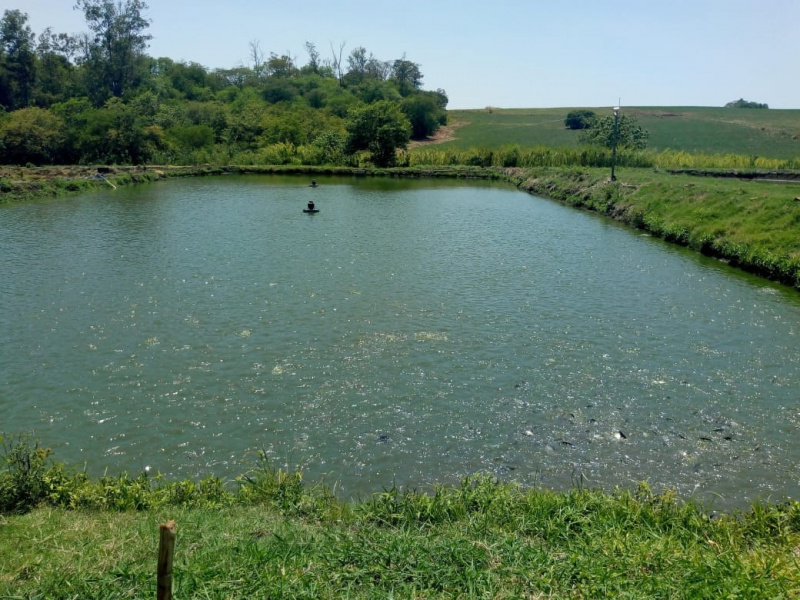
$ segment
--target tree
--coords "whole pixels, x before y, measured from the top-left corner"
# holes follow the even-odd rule
[[[96,105],[103,104],[109,96],[121,97],[129,90],[137,86],[145,73],[146,58],[145,51],[152,36],[145,33],[150,23],[143,15],[149,6],[142,0],[77,0],[76,9],[82,10],[92,35],[84,38],[84,52],[83,61],[87,68],[87,87]]]
[[[224,137],[228,127],[230,116],[228,108],[220,102],[193,102],[183,105],[186,119],[191,123],[195,125],[207,125],[213,130],[215,137],[215,141],[221,141]]]
[[[408,96],[416,90],[420,89],[423,77],[420,68],[419,64],[406,60],[405,56],[401,59],[395,60],[392,66],[391,77],[396,83],[399,91],[402,96]]]
[[[249,44],[251,56],[253,63],[253,72],[257,80],[260,80],[264,75],[265,68],[264,59],[264,54],[260,47],[260,42],[256,40],[252,40]]]
[[[439,127],[446,121],[446,112],[441,105],[440,92],[419,92],[404,99],[401,104],[403,110],[411,123],[413,139],[424,139],[434,134]],[[445,95],[445,107],[447,100]]]
[[[332,130],[328,130],[323,132],[313,141],[313,145],[320,149],[322,162],[326,164],[341,164],[344,158],[344,154],[346,149],[347,139],[345,135],[337,131]]]
[[[264,113],[261,120],[262,133],[259,140],[260,145],[267,145],[277,143],[290,143],[297,146],[311,143],[325,132],[341,128],[340,120],[330,116],[323,111],[316,110],[302,103],[295,105],[282,103],[269,106]]]
[[[396,161],[396,148],[406,148],[411,132],[411,124],[397,103],[383,100],[368,105],[356,108],[351,110],[346,121],[346,127],[348,135],[347,147],[350,154],[364,149],[370,151],[374,164],[381,167],[393,166]]]
[[[46,109],[30,107],[17,110],[10,113],[8,117],[0,123],[0,138],[4,143],[2,154],[2,162],[8,164],[52,164],[58,160],[61,147],[64,141],[64,121]]]
[[[350,89],[351,92],[365,104],[369,104],[381,100],[401,101],[402,97],[397,90],[396,86],[389,82],[368,78],[356,87]]]
[[[618,147],[640,150],[646,149],[649,132],[641,127],[634,116],[621,114],[617,126],[616,138]],[[615,135],[615,116],[608,116],[596,120],[589,128],[582,131],[580,137],[580,142],[592,145],[599,145],[609,148],[613,148]]]
[[[367,78],[384,81],[391,75],[392,63],[388,61],[381,61],[371,55],[365,66],[365,75]]]
[[[270,53],[270,57],[266,64],[266,69],[270,77],[275,78],[288,78],[296,75],[298,71],[291,56],[287,55],[278,55],[274,53]]]
[[[747,101],[743,99],[738,99],[740,100],[730,102],[725,105],[725,108],[746,108],[767,109],[769,108],[768,104],[764,103],[760,103],[751,101]]]
[[[54,34],[51,28],[47,28],[39,37],[36,52],[37,56],[36,81],[33,100],[34,104],[43,107],[48,107],[55,103],[67,100],[78,93],[76,86],[77,81],[76,70],[72,62],[76,49],[75,39],[66,34]]]
[[[261,93],[264,100],[271,104],[275,104],[281,102],[289,102],[297,96],[299,92],[290,79],[286,78],[271,78],[263,85]]]
[[[331,63],[332,69],[335,77],[341,82],[343,76],[342,61],[342,56],[346,43],[342,41],[339,46],[338,52],[334,47],[332,41],[330,44],[332,56]]]
[[[0,23],[0,104],[11,110],[27,106],[31,103],[35,79],[35,64],[34,35],[27,23],[28,15],[18,10],[6,10]]]
[[[104,162],[120,164],[142,164],[148,162],[154,153],[162,144],[163,131],[160,127],[138,113],[135,106],[127,105],[119,98],[110,98],[103,107],[86,110],[75,116],[73,127],[77,127],[75,144],[82,162]]]
[[[341,87],[337,83],[333,88],[326,86],[324,104],[325,109],[335,116],[342,118],[346,118],[350,110],[358,104],[358,100],[350,90]]]
[[[381,82],[385,81],[391,72],[392,67],[392,63],[381,61],[375,57],[370,53],[368,58],[366,49],[362,47],[358,47],[352,51],[348,59],[348,71],[345,75],[343,81],[344,85],[349,86],[357,86],[368,81],[373,81]]]
[[[74,97],[64,102],[54,104],[50,109],[51,113],[59,117],[65,124],[65,141],[58,161],[62,164],[71,164],[88,161],[82,161],[80,146],[80,139],[84,134],[87,122],[87,115],[93,109],[87,97],[78,98]]]
[[[565,120],[565,127],[572,130],[588,129],[593,124],[597,117],[596,112],[589,110],[577,110],[569,112]]]
[[[240,89],[244,88],[248,81],[252,78],[252,74],[251,70],[245,67],[236,67],[229,69],[217,69],[212,73],[211,78],[213,80],[217,80],[220,87],[234,86]]]
[[[365,76],[367,61],[368,61],[366,49],[363,47],[358,47],[353,49],[348,57],[348,71],[346,75],[349,84],[357,84],[361,82]]]
[[[252,88],[245,88],[231,105],[231,114],[228,131],[229,139],[240,149],[254,149],[258,146],[257,141],[263,132],[263,120],[266,113],[267,105],[259,96],[257,91]]]
[[[185,148],[191,150],[195,150],[213,145],[215,137],[213,129],[204,123],[199,125],[195,125],[177,126],[168,131],[167,135],[174,140],[181,148]]]
[[[309,55],[309,61],[306,66],[306,70],[310,71],[311,73],[318,74],[320,70],[320,55],[315,46],[312,42],[306,41],[305,46],[306,50]]]

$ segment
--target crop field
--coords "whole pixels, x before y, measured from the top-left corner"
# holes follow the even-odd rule
[[[800,110],[754,109],[700,107],[622,107],[623,111],[637,118],[640,125],[650,133],[648,149],[656,152],[669,149],[695,153],[714,154],[733,154],[787,159],[800,156]],[[509,145],[561,147],[579,147],[579,131],[567,130],[564,125],[565,116],[574,108],[513,109],[487,108],[474,110],[454,110],[448,112],[449,123],[456,124],[453,140],[441,144],[445,148],[482,148]],[[610,107],[589,109],[601,116],[613,114]]]

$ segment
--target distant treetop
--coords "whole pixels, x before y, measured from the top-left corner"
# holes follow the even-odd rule
[[[596,112],[589,110],[576,110],[568,113],[567,117],[565,119],[565,124],[566,128],[574,130],[587,129],[594,123],[597,117]]]
[[[764,103],[760,103],[749,101],[742,99],[730,102],[725,105],[726,108],[746,108],[767,109],[769,108],[768,104]]]

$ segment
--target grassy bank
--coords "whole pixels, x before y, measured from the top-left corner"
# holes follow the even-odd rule
[[[0,598],[154,598],[159,523],[175,519],[178,529],[173,581],[176,598],[597,598],[797,598],[800,591],[800,503],[755,506],[743,513],[717,515],[669,494],[655,495],[645,486],[612,494],[582,488],[565,493],[523,489],[479,476],[465,479],[461,485],[422,493],[387,490],[356,502],[341,502],[327,488],[303,486],[299,474],[273,470],[265,462],[227,486],[213,476],[200,481],[169,482],[157,477],[107,476],[94,480],[50,462],[46,452],[23,441],[12,446],[0,475],[0,500],[6,511],[0,517]]]
[[[365,169],[348,167],[291,165],[235,165],[163,166],[152,165],[147,167],[133,166],[115,166],[104,171],[103,178],[97,177],[98,167],[80,166],[24,167],[0,166],[0,204],[55,197],[141,183],[153,182],[171,178],[239,174],[283,174],[369,176],[475,178],[501,178],[502,174],[476,166],[414,166],[396,169]]]
[[[793,183],[773,183],[759,180],[724,177],[701,177],[639,169],[626,169],[618,173],[618,181],[610,182],[608,170],[592,169],[512,169],[504,171],[521,189],[608,216],[667,240],[724,260],[732,265],[768,278],[800,288],[800,185]]]
[[[129,185],[156,181],[172,177],[184,177],[204,174],[205,169],[200,167],[155,166],[151,167],[118,166],[105,172],[102,178],[97,177],[98,168],[85,166],[60,166],[27,168],[10,166],[1,166],[0,171],[0,204],[67,195]]]

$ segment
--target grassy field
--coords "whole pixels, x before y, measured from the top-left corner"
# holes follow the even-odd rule
[[[626,113],[636,116],[643,128],[651,132],[647,149],[657,151],[669,149],[711,154],[737,154],[775,158],[787,158],[800,157],[800,110],[768,110],[696,107],[622,107]],[[467,148],[497,147],[513,144],[525,146],[578,147],[578,132],[564,128],[564,119],[571,108],[523,109],[493,109],[448,111],[449,122],[462,124],[455,131],[455,139],[444,143],[442,147]],[[591,108],[599,115],[611,115],[611,108]]]

